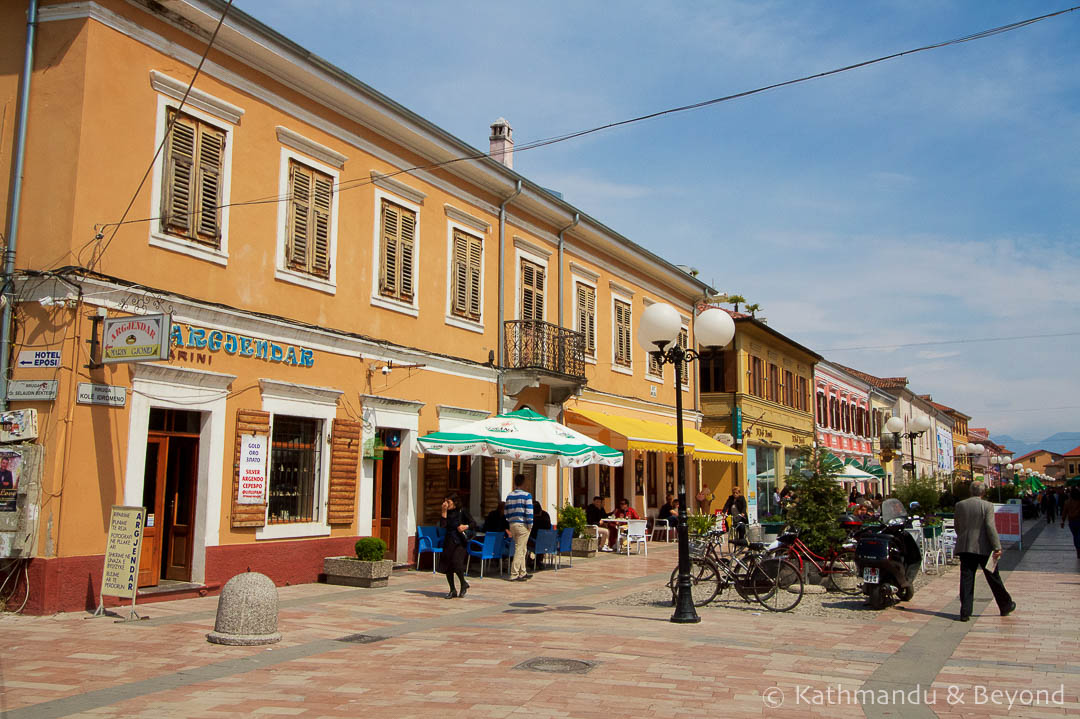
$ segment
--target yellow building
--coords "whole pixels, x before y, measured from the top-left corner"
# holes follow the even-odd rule
[[[737,482],[747,498],[751,522],[762,516],[780,513],[773,494],[784,486],[784,477],[802,449],[814,444],[814,419],[812,399],[814,365],[822,356],[786,337],[763,322],[747,315],[732,312],[737,330],[731,344],[720,350],[703,352],[699,365],[704,432],[732,443],[744,453],[744,465],[710,465],[703,470],[703,479],[714,497],[712,510],[720,509]]]
[[[143,597],[210,591],[248,567],[281,583],[315,581],[324,556],[350,554],[357,536],[382,536],[398,562],[413,561],[416,526],[433,521],[444,494],[458,491],[476,515],[493,506],[510,487],[509,463],[419,455],[416,437],[521,405],[570,421],[569,407],[596,436],[623,426],[617,418],[651,421],[644,437],[622,435],[627,464],[620,476],[531,469],[532,490],[549,511],[569,495],[627,495],[647,512],[668,488],[675,396],[671,368],[657,369],[633,341],[637,319],[650,302],[668,302],[684,314],[684,343],[693,342],[693,308],[712,288],[512,171],[512,134],[504,121],[492,125],[492,158],[478,157],[470,146],[234,8],[208,48],[226,4],[220,0],[162,5],[103,0],[93,3],[40,3],[32,73],[21,72],[28,2],[10,2],[0,9],[4,59],[0,96],[27,128],[25,146],[7,131],[0,149],[0,176],[7,222],[14,267],[4,309],[12,323],[3,383],[11,408],[36,415],[37,437],[4,449],[25,460],[19,517],[30,539],[8,552],[24,561],[31,588],[28,612],[82,608],[97,599],[111,506],[145,506],[148,513],[139,579]],[[133,332],[109,324],[116,336],[103,338],[103,326],[119,317],[162,322],[154,337],[167,337],[164,360],[98,364],[103,352],[120,358]],[[690,429],[700,421],[695,378],[681,388]],[[692,454],[709,466],[731,460],[701,437]],[[25,170],[13,173],[11,160],[25,153]],[[20,102],[20,79],[28,80],[28,104]]]

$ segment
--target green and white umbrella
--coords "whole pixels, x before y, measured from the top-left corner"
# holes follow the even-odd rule
[[[564,467],[577,467],[595,464],[622,466],[623,460],[622,453],[527,408],[463,425],[452,431],[433,433],[417,439],[424,452],[429,454],[483,456],[506,460],[535,464],[557,464]]]

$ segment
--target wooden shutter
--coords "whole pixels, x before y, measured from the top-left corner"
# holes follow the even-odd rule
[[[521,267],[522,294],[521,299],[521,320],[544,320],[544,267],[523,259]]]
[[[689,341],[688,334],[688,330],[684,328],[679,330],[678,341],[678,346],[685,352],[688,348]],[[689,363],[684,360],[681,364],[681,384],[684,386],[689,386],[690,382],[689,371]]]
[[[314,184],[312,196],[312,211],[313,243],[310,270],[313,274],[322,277],[329,277],[330,263],[330,230],[333,188],[333,181],[331,177],[314,171]]]
[[[596,293],[595,288],[578,282],[577,290],[578,331],[584,334],[586,353],[591,356],[595,356],[596,342]]]
[[[288,268],[306,272],[308,268],[308,257],[310,241],[310,208],[312,176],[309,170],[294,162],[290,162],[289,187],[289,221],[287,245],[288,261]]]
[[[197,233],[199,237],[216,245],[221,236],[220,218],[221,194],[221,181],[223,170],[225,135],[222,131],[200,123],[199,128],[198,161],[198,187],[199,197]]]
[[[242,435],[261,435],[267,437],[267,454],[272,452],[269,439],[270,433],[270,413],[256,410],[239,409],[237,412],[231,506],[231,526],[235,528],[240,527],[260,527],[265,525],[267,504],[238,504],[240,462],[242,450],[241,441]],[[269,479],[271,458],[267,456],[267,496],[269,493]]]
[[[614,303],[615,313],[616,335],[615,358],[616,363],[627,366],[631,365],[630,356],[630,338],[631,310],[630,305],[617,301]]]
[[[414,270],[414,248],[416,217],[412,212],[404,211],[401,215],[399,284],[400,290],[399,298],[407,303],[412,301],[414,294],[413,274]]]
[[[468,239],[465,234],[455,231],[453,239],[452,278],[452,312],[457,315],[466,316],[469,302],[468,292],[469,278],[468,253],[469,255]]]
[[[468,292],[469,300],[468,311],[471,318],[478,321],[481,317],[481,289],[482,267],[482,242],[480,238],[470,236],[468,252]]]
[[[448,493],[449,463],[450,457],[446,456],[427,454],[423,459],[423,483],[424,493],[422,505],[423,509],[423,523],[428,524],[438,524],[441,514],[441,503]]]
[[[361,443],[362,422],[346,419],[334,419],[332,423],[330,472],[328,504],[328,524],[350,524],[354,521],[357,498],[357,485]]]
[[[164,230],[189,235],[191,230],[195,197],[194,178],[194,164],[197,126],[182,115],[170,110],[168,116],[172,129],[169,134],[165,167],[163,213]]]
[[[413,272],[416,214],[384,200],[382,212],[382,251],[380,281],[380,293],[407,302],[411,302],[414,294]]]

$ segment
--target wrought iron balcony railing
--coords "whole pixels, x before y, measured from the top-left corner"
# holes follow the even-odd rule
[[[508,369],[535,369],[585,379],[585,341],[583,333],[571,330],[546,322],[531,320],[505,321],[505,336],[507,365]]]

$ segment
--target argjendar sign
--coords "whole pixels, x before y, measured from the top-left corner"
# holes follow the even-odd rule
[[[171,316],[167,314],[148,315],[106,318],[103,323],[102,363],[111,363],[168,359],[169,351],[169,340],[165,329],[171,326]]]
[[[188,348],[213,352],[223,351],[227,354],[248,357],[300,367],[312,367],[314,363],[313,351],[309,349],[279,344],[269,340],[254,338],[233,333],[196,327],[188,325],[173,324],[170,338],[172,345],[178,348]]]

